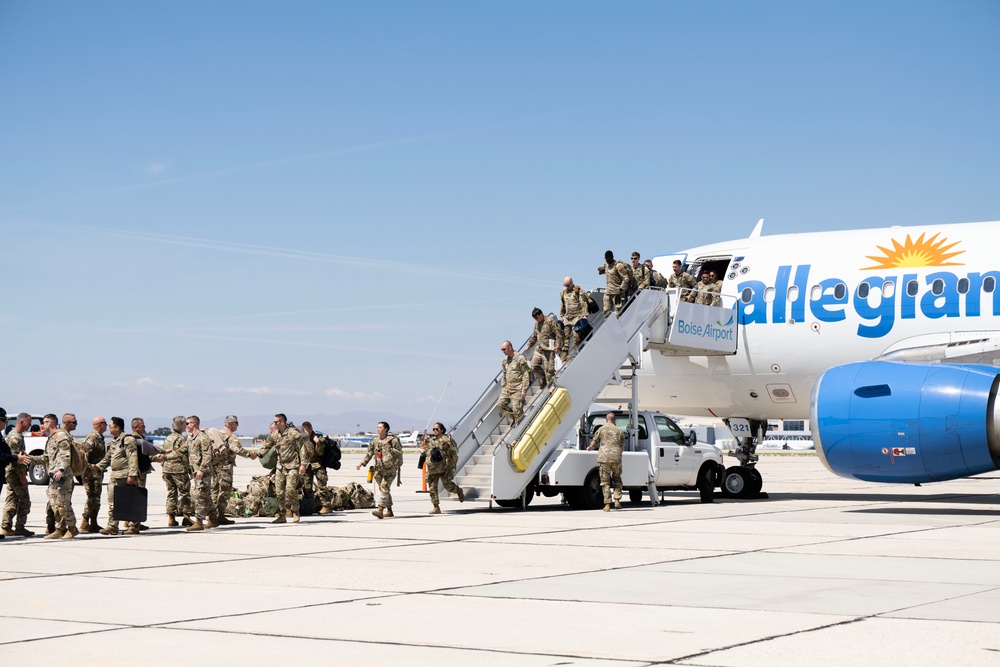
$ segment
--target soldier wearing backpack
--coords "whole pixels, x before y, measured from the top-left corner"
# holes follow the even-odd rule
[[[462,488],[455,484],[453,480],[458,459],[458,445],[450,434],[446,434],[444,425],[440,422],[433,425],[433,435],[425,439],[423,459],[425,457],[427,474],[426,479],[428,492],[433,506],[428,514],[440,514],[438,484],[439,480],[449,492],[456,494],[460,502],[464,502],[465,498]]]
[[[387,422],[382,421],[377,424],[377,436],[371,440],[366,454],[356,469],[359,470],[373,460],[375,461],[374,470],[374,479],[378,484],[380,492],[379,504],[371,513],[379,519],[386,517],[393,517],[392,507],[391,486],[392,482],[396,477],[402,462],[402,449],[401,444],[397,436],[389,434],[389,426]]]
[[[330,495],[326,491],[328,480],[327,467],[339,468],[339,445],[321,433],[314,431],[311,422],[303,420],[302,425],[306,442],[306,452],[308,461],[304,461],[305,469],[302,478],[303,496],[311,497],[322,505],[319,514],[329,514],[332,510]],[[332,463],[334,454],[336,454],[336,465]]]
[[[234,433],[239,424],[238,419],[235,415],[227,415],[224,421],[224,426],[223,430],[207,429],[206,432],[212,440],[212,501],[217,510],[217,525],[228,525],[236,523],[225,516],[229,498],[232,494],[234,467],[237,455],[245,458],[256,459],[256,453],[249,452],[243,447]]]

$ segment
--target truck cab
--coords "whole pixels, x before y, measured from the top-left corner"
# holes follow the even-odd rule
[[[693,433],[687,437],[673,420],[665,414],[650,412],[637,412],[634,428],[631,422],[631,413],[624,411],[615,411],[615,425],[627,433],[622,461],[623,490],[632,502],[640,502],[644,492],[649,493],[651,502],[656,502],[656,492],[662,490],[690,489],[699,491],[702,502],[714,501],[714,490],[723,476],[722,452],[717,446],[697,443]],[[576,448],[557,450],[553,456],[541,469],[536,490],[549,497],[562,493],[566,502],[573,508],[594,509],[604,506],[596,451],[587,451],[595,431],[605,423],[609,410],[590,411],[582,421]]]

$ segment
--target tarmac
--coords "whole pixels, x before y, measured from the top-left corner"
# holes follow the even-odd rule
[[[553,498],[537,498],[527,510],[490,509],[485,502],[442,501],[442,515],[430,516],[428,495],[418,493],[419,474],[407,453],[403,486],[393,489],[396,517],[379,521],[364,509],[276,525],[263,518],[237,519],[237,524],[195,534],[166,526],[163,485],[156,473],[149,477],[151,530],[139,536],[82,535],[72,540],[43,540],[44,487],[33,487],[29,527],[40,536],[0,540],[1,651],[6,664],[38,664],[42,659],[77,665],[253,665],[328,660],[352,664],[611,665],[773,666],[778,665],[999,665],[1000,654],[1000,473],[919,487],[864,484],[831,476],[814,456],[764,456],[760,464],[767,499],[699,503],[697,492],[667,492],[660,506],[627,503],[622,511],[572,511]],[[364,480],[356,454],[345,454],[344,468],[331,474],[331,485]],[[235,480],[241,490],[261,468],[241,459]],[[83,508],[83,490],[76,488],[73,506]]]

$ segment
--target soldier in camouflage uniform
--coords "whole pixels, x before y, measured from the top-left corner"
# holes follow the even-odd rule
[[[619,313],[624,305],[626,294],[632,275],[628,265],[614,259],[613,251],[607,250],[605,254],[605,264],[598,268],[598,274],[606,276],[607,284],[604,299],[603,313],[605,318],[609,318],[612,312]]]
[[[307,458],[304,442],[298,430],[288,425],[286,415],[277,413],[274,420],[275,430],[271,433],[260,451],[261,457],[273,447],[277,447],[278,457],[275,479],[275,490],[280,513],[273,523],[285,523],[289,514],[294,522],[299,522],[299,499],[298,490],[301,471],[303,470],[302,462]]]
[[[92,467],[94,472],[101,475],[110,468],[111,472],[108,483],[108,519],[107,526],[99,531],[102,535],[118,535],[118,521],[115,517],[114,509],[115,503],[115,491],[117,487],[136,484],[139,475],[138,447],[134,436],[125,433],[124,420],[119,417],[112,417],[109,430],[113,440],[108,446],[102,460]],[[135,535],[139,534],[138,527],[130,523],[124,534]]]
[[[303,421],[304,438],[307,457],[304,461],[304,468],[302,480],[303,493],[305,497],[312,497],[321,507],[317,513],[325,515],[332,511],[330,496],[326,491],[328,480],[328,472],[322,463],[322,459],[327,438],[314,430],[310,421]]]
[[[592,450],[599,446],[598,460],[600,468],[600,477],[604,498],[604,503],[603,511],[608,512],[612,501],[612,485],[614,490],[613,500],[615,509],[622,509],[620,502],[622,494],[622,455],[624,443],[624,432],[615,425],[615,412],[609,412],[606,417],[606,424],[600,427],[594,435],[588,450]]]
[[[543,390],[547,383],[553,381],[555,373],[554,358],[561,351],[563,344],[563,334],[562,329],[553,317],[544,315],[540,308],[535,307],[532,312],[532,316],[536,323],[527,344],[527,348],[536,345],[531,362],[532,369],[540,380],[540,386]]]
[[[527,390],[530,383],[530,369],[527,362],[522,355],[515,352],[510,341],[504,341],[501,346],[501,352],[505,355],[502,362],[501,385],[501,394],[498,400],[498,409],[501,414],[511,420],[512,425],[516,425],[517,421],[521,418]]]
[[[708,271],[703,271],[701,275],[701,281],[698,285],[696,294],[695,303],[700,305],[717,306],[721,305],[720,288],[716,282],[713,282],[711,276]]]
[[[374,459],[374,479],[379,486],[380,498],[378,507],[371,513],[378,518],[393,517],[392,507],[391,486],[402,463],[402,449],[401,444],[397,436],[389,434],[389,424],[383,421],[377,424],[377,436],[371,440],[366,454],[356,469],[360,470],[370,461]]]
[[[166,513],[168,517],[168,527],[175,527],[179,526],[176,516],[182,513],[183,519],[180,525],[187,526],[193,525],[190,515],[192,511],[190,471],[190,456],[188,439],[184,433],[186,420],[184,416],[175,416],[172,421],[172,433],[165,439],[160,460],[162,464],[162,477],[166,486]]]
[[[30,537],[35,534],[24,527],[31,505],[30,497],[28,489],[27,465],[44,464],[44,457],[31,457],[26,453],[23,434],[30,429],[31,415],[23,412],[17,415],[15,426],[7,436],[7,442],[13,458],[4,475],[8,488],[3,510],[2,525],[2,535]],[[7,415],[3,415],[4,425]]]
[[[682,288],[679,296],[682,301],[694,302],[694,295],[691,290],[695,287],[696,283],[695,279],[689,274],[683,271],[683,266],[680,260],[674,260],[672,267],[673,273],[668,278],[667,284],[668,288]]]
[[[666,288],[668,284],[667,278],[654,269],[653,266],[652,260],[648,259],[643,262],[650,273],[650,285],[655,287]]]
[[[186,422],[187,430],[191,437],[188,444],[189,454],[189,469],[193,473],[192,490],[195,518],[194,523],[185,530],[189,531],[200,531],[217,525],[217,509],[213,506],[211,497],[212,479],[212,446],[210,437],[200,430],[200,417],[193,415],[187,418]]]
[[[239,423],[236,415],[230,415],[225,418],[224,427],[221,431],[223,445],[220,449],[213,447],[212,500],[217,510],[218,525],[226,525],[236,523],[225,516],[226,507],[233,490],[233,478],[235,461],[237,456],[252,459],[256,458],[256,454],[248,451],[242,446],[234,432]]]
[[[589,295],[581,288],[573,283],[572,277],[566,276],[564,280],[564,288],[560,294],[560,318],[564,326],[563,337],[562,360],[566,361],[569,356],[571,344],[574,349],[579,349],[581,343],[580,336],[575,333],[574,326],[579,320],[588,317],[590,299]]]
[[[54,515],[56,529],[44,539],[71,539],[79,533],[75,514],[72,505],[72,494],[74,483],[71,462],[71,451],[73,444],[71,433],[77,425],[76,416],[67,412],[63,417],[63,427],[58,429],[54,415],[47,415],[42,424],[49,436],[46,445],[46,456],[49,463],[49,484],[47,496]]]
[[[147,437],[145,424],[142,418],[136,417],[131,420],[131,434],[136,441],[139,458],[139,474],[137,480],[137,486],[145,489],[147,476],[153,469],[151,464],[154,459],[159,461],[159,452]],[[133,526],[138,530],[148,530],[149,526],[136,522],[130,522],[129,527]]]
[[[465,498],[464,491],[453,480],[458,459],[458,445],[450,434],[446,434],[444,425],[440,422],[433,425],[433,435],[426,438],[424,442],[424,451],[426,467],[426,480],[428,492],[433,506],[428,514],[440,514],[438,482],[442,483],[446,490],[457,495],[459,502],[464,502]]]
[[[86,459],[87,467],[81,478],[86,494],[86,503],[80,525],[80,530],[86,532],[99,532],[102,528],[97,522],[103,487],[103,474],[99,475],[94,472],[93,466],[103,459],[106,452],[106,448],[104,434],[107,430],[107,421],[102,417],[95,417],[92,422],[93,429],[83,442],[83,448]]]
[[[634,292],[637,292],[648,287],[651,283],[651,274],[649,270],[644,264],[640,262],[640,254],[634,251],[631,255],[631,265],[630,269],[632,274],[631,284],[633,285]]]

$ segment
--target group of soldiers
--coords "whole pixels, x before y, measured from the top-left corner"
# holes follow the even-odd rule
[[[559,319],[551,315],[546,316],[540,308],[534,308],[531,314],[536,323],[525,348],[535,347],[529,364],[508,340],[502,341],[501,394],[497,404],[499,412],[514,425],[520,420],[532,377],[538,378],[542,390],[553,380],[556,371],[555,360],[557,356],[564,362],[581,347],[589,331],[585,318],[599,309],[586,290],[575,284],[571,276],[566,276],[563,281],[564,287],[560,294]],[[651,286],[679,290],[680,299],[687,302],[713,306],[721,305],[721,282],[713,269],[702,269],[700,282],[686,272],[680,260],[674,260],[671,274],[665,277],[654,269],[650,259],[642,261],[639,252],[631,252],[631,264],[616,260],[612,250],[606,250],[604,264],[598,267],[598,273],[606,278],[603,308],[604,317],[620,313],[630,298],[639,291]]]

